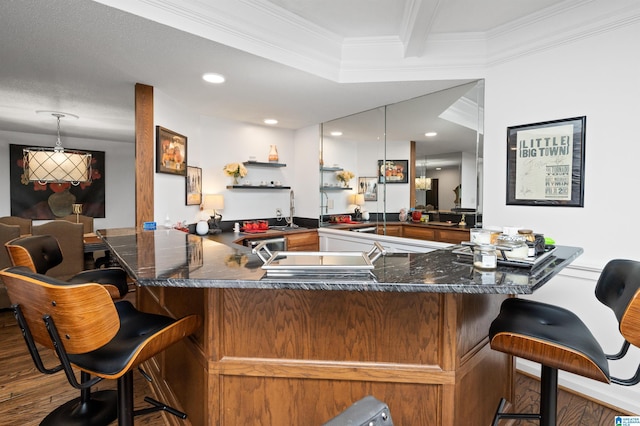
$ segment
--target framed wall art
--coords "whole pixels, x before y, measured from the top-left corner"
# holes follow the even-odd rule
[[[408,160],[378,160],[378,183],[408,183],[409,172],[408,165]]]
[[[105,151],[97,151],[81,150],[92,154],[91,165],[91,181],[74,185],[68,182],[60,183],[31,182],[26,180],[23,161],[23,149],[33,146],[10,144],[9,149],[9,171],[10,207],[11,215],[38,220],[49,220],[58,217],[63,217],[73,213],[73,204],[82,204],[82,214],[90,217],[105,218],[105,196],[106,190]]]
[[[187,137],[167,129],[160,126],[156,126],[156,173],[165,173],[183,176],[187,175]]]
[[[377,201],[377,195],[378,179],[375,177],[358,177],[358,194],[364,194],[364,201]]]
[[[583,207],[584,187],[585,139],[586,116],[509,127],[507,131],[507,205],[530,205]]]
[[[186,185],[186,205],[198,205],[202,204],[202,169],[198,167],[187,166]]]

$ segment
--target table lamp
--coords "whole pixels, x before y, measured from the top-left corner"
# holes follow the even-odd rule
[[[209,234],[214,234],[221,233],[220,222],[223,216],[216,211],[219,210],[224,209],[224,199],[223,195],[219,194],[205,194],[203,206],[203,211],[210,211],[213,213],[208,221],[208,230]]]
[[[364,198],[364,194],[355,194],[354,196],[354,200],[353,204],[357,205],[356,206],[354,210],[355,216],[355,220],[362,220],[362,214],[361,205],[363,205],[365,201]]]

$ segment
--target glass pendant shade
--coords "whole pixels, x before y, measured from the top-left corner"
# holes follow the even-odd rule
[[[54,148],[41,148],[29,148],[24,150],[24,167],[26,176],[29,181],[48,182],[87,182],[91,180],[91,154],[69,150],[58,150]]]
[[[60,138],[60,119],[66,116],[79,118],[73,114],[44,111],[35,111],[38,113],[51,113],[57,120],[57,139],[56,144],[53,148],[39,147],[27,148],[23,150],[23,161],[26,179],[30,181],[35,181],[43,183],[58,183],[69,182],[76,185],[82,182],[90,182],[92,177],[91,172],[92,154],[75,150],[65,150],[62,146]]]
[[[431,179],[423,176],[420,177],[415,179],[415,186],[416,190],[430,190],[431,188]]]

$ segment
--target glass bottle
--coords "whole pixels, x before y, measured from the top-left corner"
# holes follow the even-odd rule
[[[473,254],[473,264],[475,268],[483,270],[491,270],[496,269],[497,265],[497,257],[496,250],[495,246],[488,244],[479,244],[474,247]]]

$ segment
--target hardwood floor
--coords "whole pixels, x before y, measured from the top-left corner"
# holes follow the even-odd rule
[[[20,332],[11,312],[1,312],[0,317],[0,393],[0,424],[10,426],[24,426],[37,425],[48,413],[61,404],[78,396],[80,392],[70,386],[62,372],[51,375],[44,375],[36,370],[28,353]],[[558,402],[558,426],[614,426],[614,415],[622,414],[565,391],[560,391]],[[515,406],[518,412],[537,412],[539,395],[539,381],[519,373],[517,377]],[[143,399],[145,395],[153,396],[151,388],[142,375],[136,372],[134,378],[135,408],[147,406]],[[136,425],[159,426],[170,425],[165,413],[154,413],[136,418]],[[106,380],[93,387],[97,390],[115,389],[115,381]],[[52,366],[56,361],[52,351],[42,351],[45,356],[45,365]],[[535,421],[517,421],[510,423],[503,421],[504,425],[509,424],[520,426],[538,425]],[[189,425],[189,421],[183,421],[173,417],[170,423]]]
[[[617,412],[609,408],[595,403],[575,394],[560,389],[558,397],[557,426],[615,426],[614,419],[616,415],[626,415],[626,413]],[[539,408],[539,380],[535,379],[523,374],[518,373],[516,377],[516,391],[515,412],[538,412]],[[521,420],[511,423],[515,426],[526,426],[533,425],[537,426],[539,422],[528,420]],[[507,420],[503,420],[502,424],[507,425]]]

